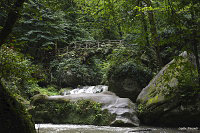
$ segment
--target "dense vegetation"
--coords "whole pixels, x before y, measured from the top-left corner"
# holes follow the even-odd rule
[[[72,87],[74,88],[80,85],[89,85],[106,84],[111,86],[112,90],[116,88],[113,84],[119,79],[125,77],[135,78],[140,87],[145,87],[151,79],[161,68],[176,56],[185,51],[194,55],[197,69],[197,74],[192,79],[195,84],[200,87],[200,65],[199,60],[200,42],[199,38],[200,34],[200,0],[138,0],[58,0],[9,0],[0,0],[0,86],[7,89],[18,101],[29,104],[30,97],[39,93],[51,95],[55,95],[63,88]],[[94,49],[78,49],[67,50],[73,47],[75,42],[79,41],[83,42],[87,40],[95,42],[105,40],[123,40],[123,43],[109,47]],[[186,85],[193,86],[190,82],[186,81]]]

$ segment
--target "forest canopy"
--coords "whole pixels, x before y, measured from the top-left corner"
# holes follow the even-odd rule
[[[155,74],[166,64],[173,58],[185,50],[190,53],[193,53],[198,70],[198,75],[200,75],[199,56],[199,30],[200,17],[199,6],[200,2],[197,0],[166,1],[168,0],[119,0],[58,0],[31,0],[27,1],[23,0],[14,0],[8,1],[4,0],[0,2],[0,25],[1,65],[1,80],[4,82],[10,82],[14,79],[18,78],[15,84],[20,88],[26,88],[30,94],[32,88],[48,87],[54,85],[59,89],[65,87],[74,87],[80,85],[109,84],[109,78],[111,73],[120,68],[116,68],[124,63],[130,64],[134,63],[140,68],[151,75]],[[84,50],[79,48],[71,49],[79,40],[84,46],[86,41],[97,42],[105,40],[121,40],[124,42],[114,46],[97,49]],[[127,66],[127,70],[123,70],[124,72],[129,70],[130,66]],[[21,70],[27,72],[22,74]],[[143,86],[145,86],[149,79],[148,79]],[[200,79],[195,79],[200,82]]]

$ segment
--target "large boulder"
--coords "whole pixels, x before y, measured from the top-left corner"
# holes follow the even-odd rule
[[[200,98],[199,93],[200,91],[198,86],[197,77],[197,70],[194,61],[194,57],[184,52],[180,56],[173,60],[164,67],[151,81],[142,91],[139,95],[137,99],[138,106],[140,114],[140,119],[143,123],[148,124],[154,125],[177,126],[200,126]]]
[[[120,97],[124,98],[128,98],[132,100],[134,102],[136,101],[137,97],[143,88],[147,85],[151,78],[151,74],[150,73],[147,69],[142,66],[135,63],[135,62],[130,61],[118,65],[114,65],[109,69],[108,74],[108,79],[109,91],[113,91],[117,95]]]
[[[32,105],[36,107],[29,111],[31,112],[36,123],[56,123],[85,124],[102,125],[125,126],[139,126],[139,119],[137,118],[136,105],[127,98],[120,98],[113,93],[107,91],[107,92],[92,94],[80,93],[82,94],[73,94],[62,96],[55,96],[37,95],[32,98]]]

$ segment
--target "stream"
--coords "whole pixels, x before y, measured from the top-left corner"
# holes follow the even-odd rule
[[[103,126],[85,125],[80,125],[62,124],[64,125],[58,124],[37,124],[35,125],[37,132],[38,133],[200,133],[200,130],[196,127],[192,128],[192,127],[171,128],[167,128],[149,127],[144,126],[138,127],[117,127]]]

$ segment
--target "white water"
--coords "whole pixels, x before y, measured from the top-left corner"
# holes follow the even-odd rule
[[[37,132],[38,133],[199,133],[200,131],[196,129],[199,129],[197,128],[178,128],[174,129],[170,128],[163,128],[145,127],[118,127],[102,126],[84,125],[78,125],[62,124],[64,125],[58,124],[37,124],[35,125]]]
[[[84,87],[74,89],[69,92],[69,94],[73,94],[88,93],[98,93],[106,91],[108,91],[108,86],[102,85],[97,85],[95,86],[82,86]]]

